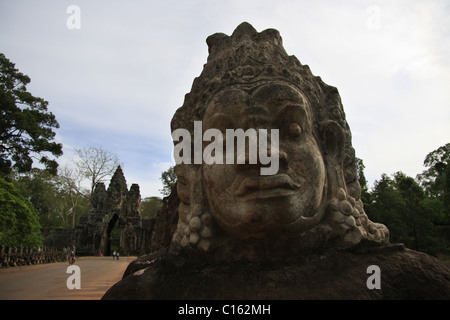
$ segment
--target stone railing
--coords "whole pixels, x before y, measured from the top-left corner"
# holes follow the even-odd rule
[[[61,262],[68,261],[68,256],[71,251],[69,248],[61,250],[57,250],[53,248],[44,247],[35,249],[26,248],[18,247],[0,246],[0,267],[5,268],[19,266],[31,265],[48,263],[57,262]]]

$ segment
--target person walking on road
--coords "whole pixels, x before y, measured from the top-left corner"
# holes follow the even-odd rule
[[[76,259],[75,258],[74,250],[73,252],[72,250],[69,256],[69,265],[70,265],[74,264]]]
[[[117,252],[116,255],[116,259],[119,260],[119,252]]]
[[[113,261],[116,257],[116,251],[114,251],[113,254]]]

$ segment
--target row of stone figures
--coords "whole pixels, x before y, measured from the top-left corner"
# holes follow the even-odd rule
[[[30,248],[3,246],[3,244],[0,248],[0,267],[5,268],[19,266],[31,265],[48,263],[57,262],[61,262],[68,261],[68,257],[72,250],[73,249],[67,248],[62,249],[64,250],[58,250],[54,248],[45,247],[41,248],[33,249]]]

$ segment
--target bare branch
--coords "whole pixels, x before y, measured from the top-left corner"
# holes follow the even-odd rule
[[[74,162],[76,166],[80,175],[89,180],[90,186],[90,194],[92,195],[96,184],[103,181],[107,177],[112,175],[116,169],[120,164],[119,160],[116,154],[106,150],[101,147],[92,147],[88,148],[75,149],[79,159]]]

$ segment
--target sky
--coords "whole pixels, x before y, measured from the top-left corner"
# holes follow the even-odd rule
[[[62,143],[64,155],[57,160],[61,166],[69,165],[75,157],[74,148],[101,147],[119,156],[129,188],[134,183],[139,183],[142,197],[161,196],[161,173],[174,164],[170,125],[171,118],[191,88],[194,78],[200,75],[208,55],[206,37],[219,31],[230,35],[241,22],[248,21],[258,32],[272,27],[280,32],[287,53],[295,56],[326,83],[338,88],[352,135],[352,143],[358,157],[364,161],[366,177],[370,186],[384,174],[391,175],[399,170],[413,177],[425,170],[423,162],[427,154],[450,141],[450,2],[445,0],[348,1],[330,0],[317,1],[299,0],[228,0],[110,1],[88,0],[0,0],[0,50],[19,70],[31,78],[27,91],[48,101],[48,107],[61,126],[56,130],[56,141]]]

